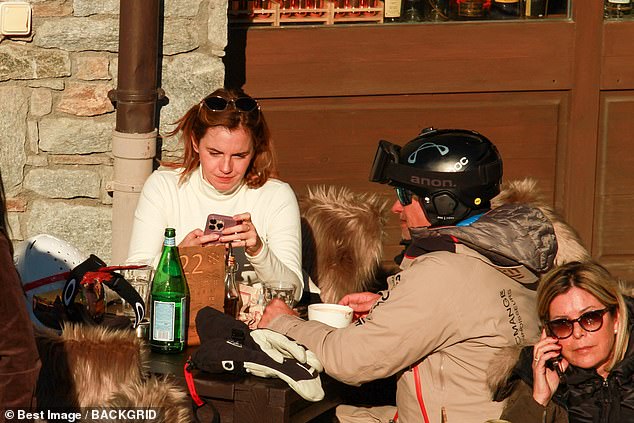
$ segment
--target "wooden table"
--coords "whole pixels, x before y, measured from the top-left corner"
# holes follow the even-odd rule
[[[324,415],[342,402],[342,391],[346,387],[323,373],[320,376],[326,396],[322,401],[310,402],[303,399],[281,379],[250,376],[241,376],[230,374],[211,374],[194,369],[195,384],[198,395],[217,409],[220,415],[221,423],[297,423],[323,421],[333,421]],[[150,353],[150,371],[155,374],[168,375],[186,388],[183,372],[184,363],[195,349],[189,348],[179,354],[168,354]],[[201,410],[201,422],[211,422],[212,413],[208,406]]]

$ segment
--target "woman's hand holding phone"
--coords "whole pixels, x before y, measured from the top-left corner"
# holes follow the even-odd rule
[[[215,242],[219,239],[220,235],[216,233],[204,234],[201,229],[194,229],[185,236],[178,246],[183,247],[200,246]]]
[[[252,256],[256,255],[261,251],[263,244],[251,219],[250,213],[244,213],[233,216],[228,216],[216,214],[210,214],[205,223],[205,230],[204,235],[205,239],[205,243],[213,243],[217,244],[226,243],[230,243],[235,247],[245,247],[246,252]],[[214,236],[213,240],[206,239],[207,236]]]
[[[252,256],[256,255],[261,251],[263,244],[258,234],[255,226],[251,220],[251,216],[248,212],[246,213],[238,214],[233,217],[238,223],[234,228],[234,235],[226,236],[222,237],[221,240],[231,241],[234,246],[244,246],[246,253]]]
[[[560,382],[560,375],[568,368],[568,362],[565,358],[561,356],[561,346],[558,339],[547,334],[546,329],[543,329],[539,342],[535,344],[533,351],[533,361],[532,365],[533,371],[533,398],[543,406],[546,406],[557,389]]]

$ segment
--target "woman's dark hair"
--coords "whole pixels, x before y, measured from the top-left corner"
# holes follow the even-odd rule
[[[236,108],[234,103],[229,104],[225,110],[217,111],[211,110],[205,106],[204,99],[191,108],[176,122],[177,126],[173,131],[169,132],[166,136],[173,136],[180,133],[180,138],[183,143],[184,151],[182,162],[172,163],[161,163],[169,167],[183,167],[184,169],[180,177],[181,183],[200,165],[199,157],[193,147],[193,143],[199,144],[209,128],[218,126],[233,130],[242,128],[250,135],[253,145],[254,155],[245,175],[245,179],[248,187],[253,188],[261,187],[271,177],[277,177],[276,164],[269,130],[263,114],[259,107],[251,111],[245,112]],[[229,101],[239,98],[251,98],[243,90],[222,88],[216,90],[206,97],[221,97]]]

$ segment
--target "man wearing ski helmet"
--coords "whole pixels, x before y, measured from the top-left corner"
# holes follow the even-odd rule
[[[398,199],[404,206],[411,204],[413,195],[416,195],[431,226],[453,225],[466,218],[490,209],[490,200],[499,193],[502,175],[502,161],[496,148],[489,140],[476,132],[463,130],[446,130],[438,131],[430,128],[424,130],[418,137],[401,148],[386,141],[380,141],[371,176],[373,182],[387,183],[395,186]]]
[[[314,351],[329,375],[349,384],[357,384],[398,374],[396,407],[364,408],[340,406],[336,414],[343,422],[390,421],[398,411],[398,422],[439,422],[445,415],[448,422],[477,423],[500,416],[501,404],[492,402],[486,383],[486,372],[496,352],[502,348],[536,340],[539,334],[535,305],[535,289],[540,275],[562,261],[589,257],[573,231],[546,206],[536,201],[535,182],[527,180],[511,183],[501,191],[502,161],[496,147],[480,133],[464,130],[435,130],[430,128],[402,147],[382,140],[379,144],[370,175],[370,180],[394,186],[401,206],[397,209],[408,226],[412,240],[405,253],[400,272],[387,280],[389,288],[378,295],[367,293],[350,294],[341,300],[362,316],[355,324],[342,329],[335,329],[317,322],[305,322],[289,313],[279,302],[272,302],[265,311],[261,325],[285,334]]]

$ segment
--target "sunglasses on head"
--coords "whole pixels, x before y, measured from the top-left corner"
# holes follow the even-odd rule
[[[396,194],[399,201],[402,206],[406,206],[411,204],[412,202],[412,198],[413,194],[410,190],[400,187],[395,187]]]
[[[579,324],[581,328],[588,332],[595,332],[602,328],[604,314],[612,310],[614,307],[607,307],[603,309],[590,311],[583,314],[576,319],[556,319],[545,323],[552,335],[559,339],[565,339],[569,337],[573,334],[575,322]]]
[[[202,104],[211,111],[224,111],[228,109],[229,105],[233,105],[234,109],[240,112],[248,113],[259,109],[260,107],[258,102],[254,99],[250,97],[240,97],[233,99],[229,99],[219,96],[208,96],[202,100]]]

